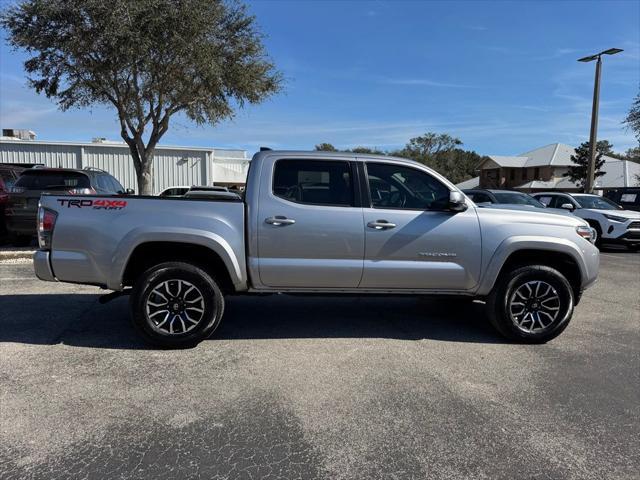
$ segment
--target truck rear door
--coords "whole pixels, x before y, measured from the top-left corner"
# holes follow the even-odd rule
[[[347,159],[331,158],[291,158],[269,159],[263,166],[257,226],[258,238],[258,262],[260,281],[266,287],[334,288],[357,288],[362,275],[364,251],[363,213],[353,163]]]

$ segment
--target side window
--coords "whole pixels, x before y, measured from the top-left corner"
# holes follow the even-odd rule
[[[105,175],[98,175],[96,179],[97,185],[99,189],[107,191],[112,191],[112,187],[109,181],[109,178]]]
[[[553,209],[555,202],[552,200],[554,200],[552,196],[537,196],[539,197],[534,197],[543,204],[548,207],[552,207]]]
[[[474,202],[479,203],[493,203],[491,199],[487,194],[483,193],[477,193],[476,195],[475,193],[475,198],[473,198]]]
[[[273,192],[276,196],[292,202],[313,205],[342,206],[354,206],[354,191],[350,165],[344,161],[305,160],[285,159],[276,161],[273,180]]]
[[[390,164],[374,163],[367,163],[368,179],[372,205],[375,208],[389,208],[404,209],[427,210],[431,209],[436,210],[445,208],[449,200],[450,191],[446,186],[427,173],[413,168]]]
[[[124,193],[125,189],[124,188],[118,181],[115,177],[112,176],[108,177],[108,178],[112,186],[111,188],[114,193]]]

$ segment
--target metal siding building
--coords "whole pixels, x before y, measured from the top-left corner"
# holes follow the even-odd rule
[[[54,142],[10,139],[5,138],[0,140],[0,163],[25,164],[41,164],[49,167],[72,168],[96,167],[108,172],[117,178],[125,188],[132,188],[137,191],[136,174],[127,144],[106,142],[88,143]],[[154,190],[156,194],[168,187],[178,185],[245,184],[249,161],[245,150],[191,147],[168,147],[160,146],[156,148],[153,162]]]

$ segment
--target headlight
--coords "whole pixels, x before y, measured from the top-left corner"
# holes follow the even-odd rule
[[[595,233],[593,229],[589,226],[584,225],[586,226],[580,226],[576,227],[576,231],[578,235],[593,243],[595,242]]]
[[[608,219],[613,221],[620,222],[626,222],[628,218],[605,214],[604,216]]]

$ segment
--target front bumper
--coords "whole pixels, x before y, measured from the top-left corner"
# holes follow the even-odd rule
[[[39,250],[34,253],[33,260],[34,268],[36,276],[41,280],[46,281],[57,281],[54,275],[51,267],[50,258],[50,252],[43,250]]]
[[[637,219],[632,221],[624,222],[611,222],[611,224],[602,234],[602,240],[606,240],[607,242],[616,243],[627,244],[640,243],[640,223]]]

